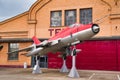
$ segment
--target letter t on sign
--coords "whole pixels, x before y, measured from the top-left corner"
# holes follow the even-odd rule
[[[49,32],[50,30],[50,36],[54,35],[53,34],[54,29],[48,29]]]

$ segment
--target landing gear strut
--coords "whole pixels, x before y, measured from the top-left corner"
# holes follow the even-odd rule
[[[71,53],[72,53],[72,69],[71,69],[69,74],[67,75],[70,77],[75,78],[79,78],[80,77],[76,68],[76,56],[77,52],[80,52],[81,50],[76,49],[75,45],[74,47]]]

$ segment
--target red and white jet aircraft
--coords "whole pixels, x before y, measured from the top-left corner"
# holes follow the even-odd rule
[[[34,44],[26,48],[11,52],[7,52],[10,53],[11,53],[23,51],[30,51],[26,54],[25,54],[26,56],[39,55],[44,55],[48,53],[49,52],[54,52],[52,53],[59,52],[65,53],[67,49],[68,51],[69,49],[69,47],[73,45],[79,44],[82,41],[90,39],[92,37],[98,33],[100,29],[98,25],[96,24],[89,24],[85,25],[81,24],[74,24],[70,26],[65,28],[65,29],[58,33],[54,36],[48,40],[46,40],[42,42],[39,41],[35,36],[32,38],[34,42]]]

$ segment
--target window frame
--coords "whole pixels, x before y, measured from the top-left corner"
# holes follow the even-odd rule
[[[12,49],[17,50],[19,49],[19,43],[8,43],[8,51],[11,52]],[[19,58],[19,52],[15,52],[15,53],[9,53],[8,56],[8,60],[18,60]],[[13,46],[14,44],[15,48],[11,47],[11,44]],[[14,56],[16,57],[10,57],[14,55],[13,54],[16,54]]]
[[[66,24],[66,15],[67,13],[65,12],[70,11],[75,11],[75,23],[77,22],[77,9],[70,9],[68,10],[64,10],[64,26],[70,26],[72,24],[69,25]],[[72,25],[73,24],[74,24],[73,22]]]
[[[50,11],[50,27],[58,27],[62,26],[62,10],[53,10],[55,11]],[[51,17],[52,19],[52,13],[54,12],[60,12],[60,17],[61,21],[60,19],[60,25],[58,26],[52,26],[52,22]]]
[[[79,9],[79,21],[82,25],[83,24],[86,23],[84,24],[89,24],[93,22],[93,8],[83,8]],[[91,9],[91,22],[87,23],[88,22],[84,22],[82,23],[81,20],[82,22],[81,17],[81,10],[88,10],[86,9]]]

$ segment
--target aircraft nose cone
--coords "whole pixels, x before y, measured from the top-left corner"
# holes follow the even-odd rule
[[[92,30],[94,33],[98,33],[100,30],[99,26],[97,24],[93,24],[92,26]]]

